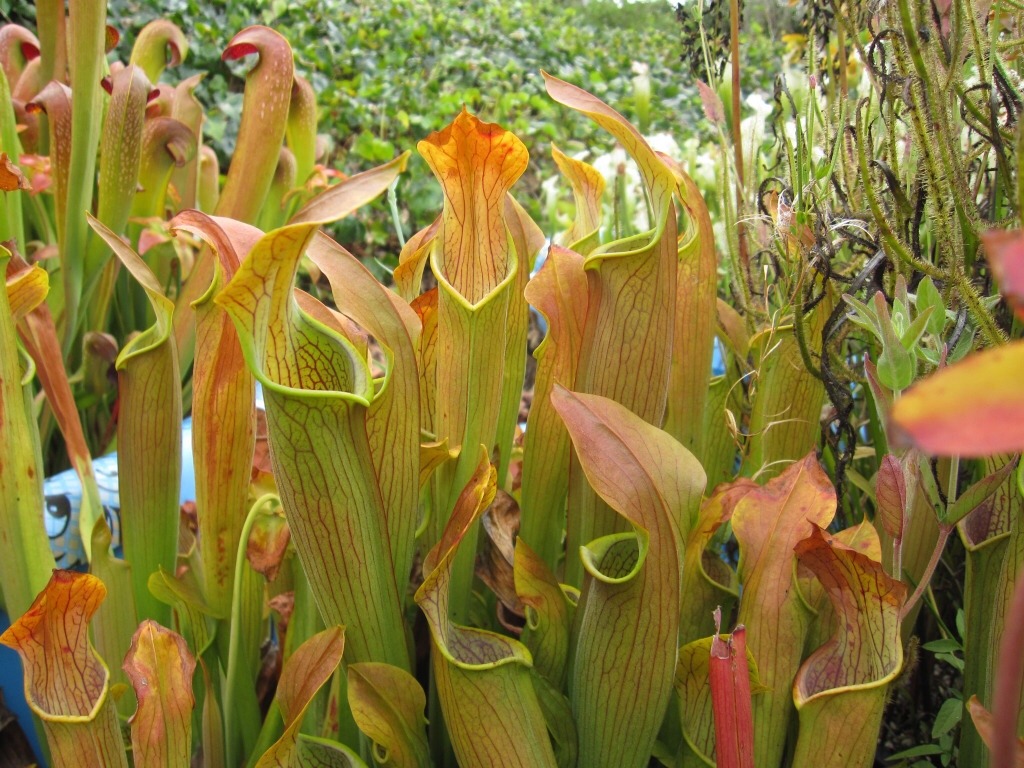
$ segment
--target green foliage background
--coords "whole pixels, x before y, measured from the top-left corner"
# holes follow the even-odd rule
[[[651,85],[650,132],[668,132],[681,142],[692,135],[711,140],[712,131],[701,110],[692,72],[681,60],[700,40],[682,38],[673,5],[662,0],[647,0],[619,6],[610,0],[397,0],[109,0],[108,20],[122,35],[113,57],[127,58],[139,30],[154,18],[168,18],[182,29],[191,45],[187,60],[174,71],[175,82],[195,73],[207,73],[196,93],[205,106],[204,140],[216,150],[225,172],[234,147],[241,110],[244,76],[252,61],[222,62],[220,55],[233,35],[252,23],[266,24],[283,33],[293,45],[298,71],[311,81],[318,98],[321,131],[333,142],[327,164],[349,174],[383,162],[448,124],[463,107],[514,132],[528,145],[532,165],[517,186],[517,198],[541,221],[540,182],[557,173],[550,155],[551,140],[558,136],[560,149],[572,153],[587,149],[598,155],[613,148],[611,138],[590,121],[567,114],[544,94],[541,69],[587,89],[637,122],[633,62],[649,66]],[[779,13],[755,2],[745,21],[743,88],[770,92],[772,74],[778,70],[781,47],[773,22]],[[357,254],[393,267],[399,253],[396,232],[385,202],[377,202],[374,210],[338,226],[332,234]],[[403,176],[398,192],[405,237],[429,223],[441,207],[440,191],[415,150],[409,172]],[[33,28],[35,9],[31,0],[0,1],[0,15]]]
[[[210,73],[196,92],[207,108],[206,136],[225,163],[231,154],[241,108],[242,75],[252,62],[225,65],[219,57],[231,36],[251,23],[264,23],[283,33],[293,45],[297,67],[314,85],[320,109],[320,130],[335,142],[330,164],[348,173],[385,161],[449,122],[464,106],[486,120],[497,122],[521,136],[531,151],[531,167],[519,199],[534,197],[541,179],[554,173],[549,144],[553,136],[572,137],[563,150],[611,149],[610,140],[589,121],[569,117],[544,95],[541,68],[578,84],[619,107],[628,117],[634,117],[633,61],[650,65],[653,88],[651,129],[689,134],[701,117],[696,91],[679,66],[679,44],[673,9],[666,3],[635,4],[620,9],[608,1],[584,5],[574,0],[462,0],[451,2],[400,0],[379,3],[356,0],[292,0],[216,2],[205,0],[112,0],[109,15],[123,35],[118,50],[129,51],[138,30],[154,17],[167,17],[181,27],[193,47],[175,78],[202,71]],[[417,155],[399,190],[406,235],[429,222],[441,207],[440,192]],[[379,226],[339,233],[344,242],[359,244],[378,255],[395,233],[382,214]]]

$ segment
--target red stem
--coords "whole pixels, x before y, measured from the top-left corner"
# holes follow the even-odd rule
[[[1024,575],[1017,582],[1007,615],[999,651],[999,656],[993,696],[993,708],[994,729],[991,747],[992,759],[992,768],[1016,768],[1018,744],[1017,733],[1021,693],[1024,682],[1024,612]]]
[[[739,624],[726,642],[716,633],[712,641],[709,666],[709,679],[711,691],[715,731],[717,763],[718,768],[754,768],[753,730],[751,693],[745,643],[745,628]]]

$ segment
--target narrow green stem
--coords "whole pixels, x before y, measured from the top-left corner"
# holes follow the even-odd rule
[[[979,25],[975,6],[973,0],[963,0],[964,7],[960,8],[960,13],[966,15],[970,33],[971,43],[973,47],[979,79],[981,83],[987,84],[991,82],[991,61],[982,45],[982,33]],[[960,7],[962,3],[953,3],[954,7]],[[952,62],[954,67],[958,62]]]
[[[103,98],[100,83],[106,63],[105,57],[106,3],[95,0],[70,0],[68,21],[69,29],[73,31],[69,36],[71,86],[74,96],[72,103],[72,129],[70,163],[66,211],[60,257],[65,289],[65,309],[63,346],[65,357],[77,355],[74,345],[79,323],[79,303],[83,287],[84,254],[90,233],[85,214],[92,210],[96,162],[103,108]]]
[[[231,732],[231,724],[237,725],[238,712],[234,687],[240,683],[238,679],[242,653],[241,642],[241,617],[237,607],[242,599],[243,580],[240,575],[246,564],[246,555],[249,537],[258,515],[264,506],[270,503],[281,504],[276,493],[267,493],[258,498],[250,509],[245,521],[237,550],[233,591],[233,606],[230,621],[228,656],[226,662],[226,684],[224,689],[223,710],[225,733],[228,756],[228,765],[239,765],[241,756],[233,753],[238,749],[239,734]],[[247,727],[252,728],[258,741],[258,723],[250,723]]]
[[[1004,333],[999,327],[990,311],[985,307],[972,283],[962,269],[953,269],[952,279],[955,283],[961,299],[966,305],[970,314],[977,324],[987,343],[994,346],[1002,344],[1007,340]]]
[[[901,610],[900,617],[901,621],[909,615],[924,593],[939,563],[946,544],[954,527],[939,523],[939,536],[934,550],[922,576],[914,591]]]
[[[730,54],[732,66],[732,134],[736,171],[736,201],[737,219],[741,218],[744,207],[744,169],[742,139],[740,124],[741,94],[739,42],[739,23],[740,19],[739,0],[730,0]],[[741,226],[737,231],[739,259],[745,270],[749,270],[749,262],[743,230]]]
[[[861,115],[862,110],[858,108],[855,126],[859,165],[865,196],[878,229],[890,255],[894,255],[901,261],[915,269],[935,278],[945,279],[946,275],[941,269],[930,263],[917,258],[902,242],[890,226],[888,215],[883,211],[871,182],[871,176],[867,158],[868,134]]]
[[[794,334],[797,340],[800,353],[805,368],[814,376],[820,380],[824,380],[822,373],[819,367],[815,365],[806,338],[806,332],[804,326],[804,315],[799,300],[794,306]]]
[[[840,93],[844,100],[847,98],[849,89],[847,71],[848,63],[848,59],[845,36],[845,29],[843,24],[839,24],[837,28],[837,44],[839,60],[839,67]]]
[[[959,470],[959,457],[955,456],[950,459],[950,467],[947,484],[947,507],[952,505],[956,501],[957,495],[957,485]]]
[[[397,190],[398,178],[388,187],[387,194],[387,199],[400,248],[404,248],[406,241],[403,230],[397,200]]]

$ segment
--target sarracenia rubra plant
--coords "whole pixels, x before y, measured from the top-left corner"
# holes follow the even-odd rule
[[[879,342],[883,355],[861,361],[885,446],[871,489],[878,515],[852,524],[816,452],[825,385],[811,369],[840,302],[824,288],[811,309],[746,317],[719,300],[713,223],[695,182],[612,107],[579,87],[545,74],[546,90],[568,120],[590,119],[620,144],[636,167],[646,200],[646,223],[626,236],[607,220],[605,179],[586,161],[550,147],[576,208],[566,228],[545,234],[515,189],[530,160],[527,141],[466,111],[417,145],[444,198],[435,220],[406,241],[388,285],[322,230],[382,197],[405,173],[409,154],[336,181],[317,164],[316,92],[296,71],[288,41],[269,27],[248,27],[228,42],[224,58],[258,57],[247,77],[237,147],[222,185],[203,137],[198,78],[167,80],[189,51],[184,34],[164,20],[144,29],[126,63],[107,63],[104,4],[72,1],[66,18],[62,4],[39,2],[39,37],[22,28],[0,28],[0,38],[23,53],[0,60],[0,120],[4,288],[0,302],[0,579],[12,626],[0,638],[23,658],[27,697],[54,766],[239,766],[382,765],[397,768],[645,768],[655,759],[670,767],[870,766],[890,687],[904,669],[905,639],[947,538],[958,529],[969,547],[969,648],[986,647],[967,663],[976,732],[964,739],[964,753],[983,755],[993,729],[1012,720],[1003,697],[990,717],[994,638],[1007,636],[1019,556],[1001,557],[1016,545],[1018,432],[1005,425],[989,434],[925,418],[936,399],[956,397],[964,380],[997,371],[985,425],[1020,365],[1014,343],[981,354],[914,387],[916,346],[944,320],[938,288],[924,283],[912,301],[904,276],[869,303],[850,297],[851,320]],[[41,521],[43,457],[63,447],[82,482],[84,559],[57,571]],[[104,515],[90,461],[111,446],[119,451],[120,517]],[[993,455],[978,483],[959,489],[956,463],[939,466],[951,484],[940,488],[927,451]],[[543,323],[528,416],[522,410],[531,311]],[[181,508],[182,417],[190,416],[195,495]],[[1020,287],[1018,266],[1007,260],[1002,273],[1011,298]],[[104,382],[106,365],[116,372],[116,422]],[[743,424],[724,420],[740,399],[751,404]],[[714,345],[722,349],[725,374],[711,378]],[[50,175],[33,187],[24,170],[42,168]],[[778,198],[765,208],[777,227],[783,214]]]
[[[116,708],[110,694],[110,672],[89,641],[89,623],[107,592],[103,583],[92,575],[55,570],[49,582],[30,607],[0,638],[0,642],[16,650],[22,659],[26,677],[26,698],[41,722],[54,765],[128,766]]]

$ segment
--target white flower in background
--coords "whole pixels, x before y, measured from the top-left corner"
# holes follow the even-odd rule
[[[690,167],[693,163],[697,154],[700,149],[699,139],[695,136],[691,136],[685,140],[681,146],[683,154],[682,162],[686,167]]]
[[[698,187],[705,192],[716,189],[718,182],[718,175],[720,146],[716,145],[707,145],[697,154],[691,175]]]
[[[719,145],[713,142],[702,145],[698,138],[691,136],[682,143],[680,163],[704,194],[714,190],[717,184],[717,178],[719,151]]]
[[[858,94],[866,96],[869,90],[872,86],[871,80],[867,73],[867,69],[863,64],[859,51],[856,48],[848,51],[847,55],[849,64],[847,68],[848,88]]]
[[[632,160],[623,148],[617,147],[610,152],[597,156],[591,161],[591,165],[604,177],[608,189],[612,190],[621,169],[625,174],[627,189],[640,184],[640,176]]]
[[[605,223],[611,222],[613,201],[620,173],[625,177],[625,198],[622,202],[626,211],[632,215],[633,226],[640,232],[650,227],[644,196],[643,182],[635,163],[622,147],[617,147],[611,151],[595,157],[588,162],[602,175],[606,182],[605,201]],[[709,185],[714,185],[715,171],[714,159],[695,143],[691,146],[688,139],[686,152],[673,136],[665,131],[645,137],[651,148],[673,159],[685,168],[692,166],[695,158],[701,177],[709,180]],[[542,197],[547,210],[553,211],[561,195],[566,193],[565,180],[556,175],[541,182]],[[575,159],[587,160],[587,152],[575,154]]]
[[[681,149],[675,138],[669,133],[663,132],[661,133],[656,133],[646,137],[648,143],[654,150],[668,156],[677,162],[682,163],[683,158],[683,154]]]
[[[765,99],[761,92],[755,92],[748,95],[744,101],[745,105],[757,115],[766,118],[770,115],[774,108],[773,104]]]
[[[767,101],[761,93],[756,92],[747,96],[744,102],[746,107],[754,113],[741,120],[740,127],[743,147],[746,154],[751,155],[753,151],[760,147],[764,140],[767,121],[773,110],[773,104]]]
[[[797,147],[797,129],[795,123],[791,118],[784,123],[784,130],[787,141],[793,146]],[[811,159],[816,163],[824,159],[827,155],[820,145],[816,142],[812,148]]]
[[[604,178],[606,182],[605,201],[610,204],[614,199],[620,173],[624,175],[625,198],[622,202],[626,210],[633,212],[632,222],[640,231],[649,227],[646,208],[643,204],[644,194],[640,173],[632,159],[623,148],[617,147],[611,151],[595,158],[591,164]],[[612,221],[612,215],[606,207],[605,223]]]
[[[714,240],[720,252],[724,253],[728,251],[729,235],[724,219],[716,217],[712,224],[712,228],[714,235]]]
[[[562,181],[561,177],[556,175],[546,179],[541,183],[541,187],[544,198],[546,200],[553,195],[557,196],[560,192],[561,182]]]
[[[806,102],[806,97],[810,87],[810,80],[809,73],[802,67],[785,66],[782,71],[781,75],[789,91],[801,110]]]
[[[562,180],[561,176],[555,175],[543,180],[541,184],[541,191],[544,209],[549,212],[549,216],[554,216],[557,209],[558,202],[563,191]]]

